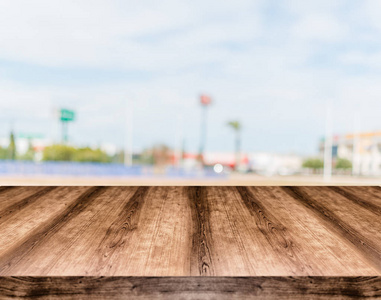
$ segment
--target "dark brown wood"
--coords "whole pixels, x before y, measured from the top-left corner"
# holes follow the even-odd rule
[[[39,190],[35,193],[25,198],[24,198],[17,202],[12,204],[12,205],[5,207],[3,207],[0,211],[0,224],[6,221],[7,217],[9,217],[14,213],[33,203],[38,200],[42,197],[53,191],[54,191],[55,187],[46,187],[46,188]]]
[[[373,188],[279,187],[67,187],[33,188],[31,193],[24,187],[1,190],[0,200],[3,225],[0,229],[0,272],[4,275],[60,275],[210,275],[377,275],[380,271],[380,236],[381,227],[376,209],[379,204],[378,190]]]
[[[97,272],[103,269],[107,269],[108,264],[113,261],[113,257],[118,253],[118,248],[121,248],[124,244],[128,242],[129,237],[139,224],[139,217],[141,212],[141,208],[148,191],[148,187],[139,187],[127,203],[126,202],[118,215],[107,230],[101,241],[97,247],[97,254],[96,258],[98,263]]]
[[[355,191],[353,191],[349,188],[339,187],[334,186],[330,187],[326,187],[340,194],[346,198],[367,209],[381,217],[381,201],[378,202],[380,203],[374,203],[375,196],[369,195],[370,194],[367,195],[361,187],[357,187]]]
[[[1,298],[56,299],[181,299],[379,299],[381,295],[381,277],[0,277],[0,294]]]
[[[215,187],[211,186],[195,187],[63,187],[0,187],[0,277],[0,297],[28,297],[80,299],[85,298],[120,298],[120,296],[139,299],[162,298],[179,299],[239,299],[243,298],[274,299],[320,299],[366,297],[380,298],[381,254],[381,189],[377,187]]]
[[[254,222],[261,233],[266,239],[271,247],[277,254],[283,258],[285,264],[293,265],[299,268],[298,273],[303,273],[306,266],[301,260],[299,251],[298,250],[298,244],[289,233],[287,228],[282,224],[272,212],[265,208],[260,199],[260,192],[257,188],[237,187],[237,189],[245,205],[250,212],[250,213],[254,218]]]
[[[381,196],[377,188],[367,187],[176,187],[25,187],[1,188],[0,196],[0,275],[67,276],[279,276],[361,276],[381,275],[381,224],[377,209],[380,204]]]
[[[379,239],[375,239],[373,235],[369,237],[365,235],[360,231],[356,229],[356,224],[352,224],[339,217],[335,211],[329,209],[329,207],[323,203],[318,201],[315,196],[310,193],[303,187],[285,187],[283,188],[290,196],[299,201],[304,205],[309,208],[328,224],[342,236],[349,241],[362,253],[364,257],[370,260],[381,273],[381,244]],[[380,220],[377,216],[374,220],[376,225],[380,226]],[[364,206],[363,202],[360,206]],[[310,191],[314,189],[311,187]]]
[[[187,188],[189,203],[191,208],[192,216],[193,231],[192,236],[192,246],[190,272],[191,275],[213,276],[215,274],[211,254],[211,250],[212,244],[211,240],[210,217],[210,213],[207,200],[205,187],[189,187]]]
[[[92,200],[100,194],[104,188],[100,187],[91,187],[77,199],[60,214],[48,223],[38,228],[25,238],[21,244],[16,244],[3,253],[0,258],[0,273],[4,273],[7,269],[12,267],[29,254],[41,243],[46,239],[48,239],[63,227],[65,223],[69,221],[77,216],[88,207]]]

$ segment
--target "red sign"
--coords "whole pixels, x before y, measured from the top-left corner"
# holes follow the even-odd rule
[[[200,96],[200,101],[202,105],[208,105],[210,104],[212,100],[211,97],[203,94],[203,95]]]

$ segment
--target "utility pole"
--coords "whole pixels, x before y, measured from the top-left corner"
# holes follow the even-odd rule
[[[133,149],[132,145],[133,141],[133,101],[131,100],[128,102],[126,102],[126,109],[125,113],[126,119],[126,125],[125,123],[126,128],[125,133],[126,133],[125,137],[124,158],[124,165],[127,166],[132,166],[133,160],[132,162],[133,156]]]
[[[360,125],[360,121],[358,113],[355,113],[354,118],[354,128],[353,139],[352,158],[352,175],[356,176],[360,174],[360,166],[359,147],[359,142],[360,138],[359,136],[360,128],[359,130]]]
[[[330,106],[327,106],[326,111],[325,139],[324,154],[324,180],[326,181],[330,181],[332,174],[332,117],[331,110]]]
[[[181,113],[179,113],[176,120],[175,127],[175,137],[174,156],[174,163],[176,167],[180,167],[182,160],[182,153],[183,133],[183,117]]]
[[[11,120],[10,129],[9,143],[8,150],[8,159],[13,160],[17,159],[16,158],[17,151],[16,146],[14,131],[13,120]]]
[[[66,144],[68,141],[68,123],[74,121],[76,117],[76,115],[74,111],[73,110],[65,109],[61,109],[60,112],[60,119],[62,127],[62,136],[61,138],[62,144]]]
[[[201,95],[200,97],[200,101],[202,108],[201,126],[200,139],[199,158],[202,164],[203,166],[204,164],[204,154],[206,142],[207,124],[207,109],[209,105],[210,105],[212,101],[210,96],[205,95]]]
[[[63,144],[67,144],[68,138],[68,130],[67,121],[62,120],[61,123],[62,128],[61,137],[61,143]]]

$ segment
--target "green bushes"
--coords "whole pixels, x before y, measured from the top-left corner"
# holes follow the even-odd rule
[[[336,169],[340,169],[347,170],[352,169],[352,163],[347,159],[342,158],[338,158],[335,166]]]
[[[302,165],[304,167],[302,168],[307,168],[315,170],[322,169],[324,167],[324,163],[323,160],[316,158],[309,158],[304,161]]]
[[[73,161],[82,162],[100,162],[104,163],[111,162],[111,158],[103,151],[100,149],[92,149],[88,147],[84,148],[80,148],[75,150],[73,154]]]
[[[103,151],[100,149],[93,149],[88,147],[82,148],[76,148],[71,146],[63,145],[53,145],[45,148],[43,152],[43,161],[65,161],[88,162],[100,162],[104,163],[111,162],[111,158]]]
[[[43,152],[43,160],[46,161],[71,161],[73,160],[74,152],[77,150],[73,147],[64,145],[53,145],[45,148]]]
[[[8,157],[8,150],[9,149],[5,148],[0,147],[0,159],[7,159]]]
[[[318,158],[310,158],[305,160],[302,164],[303,168],[312,169],[314,173],[318,172],[319,170],[324,168],[324,161]],[[338,172],[346,172],[352,169],[352,164],[350,160],[343,158],[337,158],[337,159],[332,162],[334,162],[333,166],[337,173]]]

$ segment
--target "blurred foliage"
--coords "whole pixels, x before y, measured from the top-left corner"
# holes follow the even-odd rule
[[[12,131],[10,134],[10,142],[7,148],[4,148],[0,147],[0,159],[13,160],[14,160],[17,158],[16,153],[17,150],[16,149],[15,137]]]
[[[58,145],[54,145],[46,147],[43,152],[43,161],[65,161],[88,162],[101,162],[105,163],[113,161],[105,152],[100,149],[93,149],[88,147],[82,148],[77,148],[70,146],[56,144]]]
[[[304,168],[315,169],[313,170],[322,169],[324,166],[324,161],[318,158],[309,158],[304,161],[302,165]]]
[[[98,148],[99,149],[92,149],[88,147],[84,148],[75,149],[73,156],[73,161],[82,162],[99,162],[106,163],[111,162],[111,159],[105,152]]]
[[[336,169],[352,169],[352,164],[350,160],[342,158],[338,158],[338,159],[335,166]]]
[[[169,164],[171,161],[171,156],[172,150],[167,146],[163,144],[159,144],[152,147],[144,149],[140,154],[133,154],[133,163],[141,165],[154,165],[163,166]],[[124,161],[124,152],[122,151],[113,156],[113,161],[121,163],[125,162]]]
[[[132,160],[133,164],[144,165],[152,165],[153,163],[153,154],[152,149],[147,149],[142,151],[142,153],[137,154],[133,154]],[[124,164],[124,151],[122,150],[118,152],[112,157],[112,162],[115,163]]]
[[[236,169],[239,167],[240,163],[240,154],[239,156],[240,151],[241,139],[240,131],[242,127],[241,123],[239,121],[235,120],[236,121],[230,121],[226,124],[230,127],[235,131],[235,162],[234,169]]]
[[[234,130],[237,131],[241,130],[242,127],[240,122],[238,121],[230,121],[226,124]]]
[[[107,155],[107,153],[98,148],[94,149],[89,147],[77,148],[72,146],[60,144],[53,144],[55,145],[48,146],[43,150],[42,159],[44,161],[63,161],[86,162],[115,163],[124,164],[124,152],[120,151],[112,156]],[[171,163],[171,155],[172,151],[168,146],[160,144],[144,150],[139,154],[133,154],[133,164],[150,165],[156,165],[163,166]],[[36,153],[31,143],[27,152],[22,155],[13,156],[19,160],[34,160]],[[0,159],[11,159],[10,155],[15,149],[11,142],[9,148],[0,148]]]
[[[8,147],[8,154],[7,159],[14,160],[16,159],[16,155],[17,149],[16,151],[15,137],[13,132],[11,132],[10,135],[10,143]]]
[[[58,145],[54,145],[46,147],[43,152],[43,160],[46,161],[72,161],[73,159],[74,153],[76,149],[75,148],[70,146],[57,144]]]
[[[8,157],[8,150],[9,149],[5,148],[0,147],[0,159],[7,159]]]

